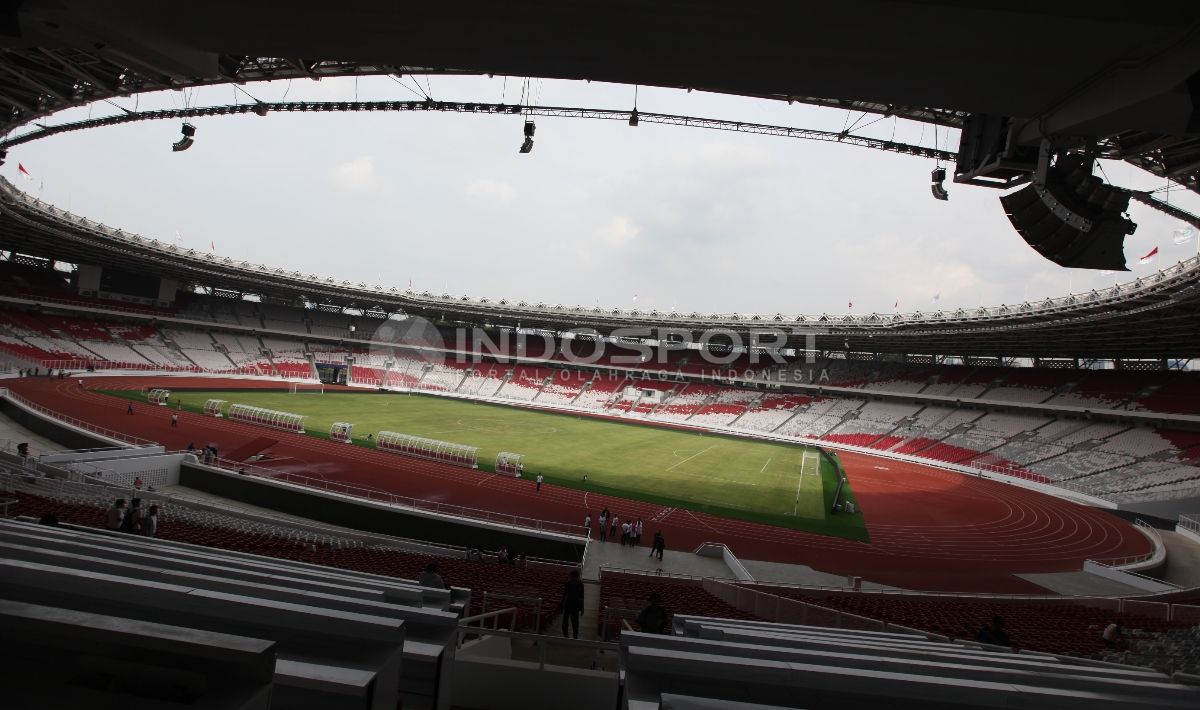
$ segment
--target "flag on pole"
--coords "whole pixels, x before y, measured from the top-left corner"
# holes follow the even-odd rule
[[[1159,250],[1157,246],[1149,252],[1139,259],[1139,264],[1143,264],[1143,265],[1151,263],[1157,255]]]
[[[413,281],[411,277],[410,278],[408,281],[408,288],[411,290],[413,287]]]
[[[853,303],[854,302],[850,301],[848,303],[848,308],[852,310],[853,308]]]
[[[894,304],[893,308],[893,312],[898,314],[899,310],[899,301],[897,300]]]
[[[1195,230],[1190,227],[1184,227],[1173,231],[1173,242],[1177,245],[1181,245],[1189,243],[1195,236]]]
[[[212,254],[216,254],[215,242],[210,242],[210,247]]]
[[[177,243],[182,244],[183,240],[179,230],[175,230],[175,239]]]
[[[18,166],[19,173],[28,181],[32,181],[32,176],[28,170],[22,165],[24,164],[19,163]]]
[[[636,302],[638,298],[638,295],[635,293],[633,296],[633,301]]]
[[[935,304],[939,302],[941,297],[940,291],[932,297],[931,302],[931,303]]]

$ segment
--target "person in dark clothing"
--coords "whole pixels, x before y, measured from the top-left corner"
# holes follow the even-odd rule
[[[1010,646],[1011,642],[1003,627],[1005,622],[1003,617],[997,615],[992,618],[991,623],[982,627],[977,634],[977,640],[980,642],[1000,646]]]
[[[565,586],[562,604],[563,611],[562,632],[564,638],[568,637],[568,627],[570,626],[573,638],[578,638],[579,620],[584,607],[584,586],[581,580],[579,569],[575,569],[570,572],[570,577]]]
[[[640,630],[647,633],[664,634],[669,633],[670,629],[669,616],[667,612],[661,605],[661,599],[659,593],[655,592],[649,596],[649,605],[638,614],[636,620]]]
[[[134,414],[134,410],[132,402],[127,403],[127,408],[126,412],[129,416]]]
[[[657,560],[662,561],[665,548],[665,538],[660,530],[656,532],[653,540],[651,552],[649,556],[650,557],[657,555]]]

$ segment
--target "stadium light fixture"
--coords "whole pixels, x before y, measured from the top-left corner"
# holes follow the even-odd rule
[[[638,112],[636,108],[634,108],[630,115],[628,125],[631,127],[637,127],[639,124],[639,117]]]
[[[179,141],[172,144],[172,152],[180,152],[188,149],[194,144],[195,126],[185,122],[181,128],[182,135]]]
[[[261,101],[260,101],[255,104],[253,111],[254,113],[261,117],[265,117],[268,114],[269,108],[267,104]]]
[[[531,152],[533,145],[533,139],[536,129],[534,121],[530,120],[526,120],[523,127],[524,140],[519,150],[519,153],[524,154]]]
[[[933,170],[931,174],[931,191],[933,196],[937,199],[943,201],[948,201],[948,193],[943,184],[946,178],[946,172],[945,168],[938,167]]]

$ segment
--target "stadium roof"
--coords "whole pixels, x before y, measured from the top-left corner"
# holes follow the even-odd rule
[[[149,273],[197,285],[273,298],[418,315],[434,320],[485,326],[516,326],[561,332],[586,327],[607,335],[620,328],[670,329],[690,332],[695,340],[701,332],[723,329],[747,336],[756,329],[779,328],[789,332],[790,345],[828,351],[849,351],[882,354],[929,354],[995,357],[1162,359],[1200,357],[1200,256],[1143,278],[1107,289],[1041,301],[984,308],[898,314],[832,315],[673,313],[519,302],[405,290],[393,287],[340,280],[328,275],[310,274],[218,256],[110,228],[45,204],[0,179],[0,248],[63,262],[92,264]]]
[[[435,73],[487,73],[678,87],[810,103],[885,114],[957,127],[971,113],[1019,117],[1024,123],[1020,139],[1034,146],[1042,135],[1069,137],[1107,157],[1124,159],[1200,192],[1200,4],[1186,0],[1151,0],[1133,5],[1113,0],[1011,0],[996,8],[938,0],[864,0],[858,3],[688,2],[613,1],[598,5],[531,0],[516,6],[492,2],[349,4],[294,0],[285,4],[214,0],[166,11],[158,0],[29,0],[8,5],[0,21],[0,129],[8,131],[66,107],[147,91],[232,82],[370,74]]]

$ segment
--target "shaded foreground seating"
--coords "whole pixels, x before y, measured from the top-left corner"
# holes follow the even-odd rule
[[[0,599],[276,642],[278,662],[274,669],[275,707],[347,707],[394,708],[402,695],[412,698],[433,696],[439,659],[457,624],[458,614],[421,605],[421,590],[411,583],[373,575],[337,571],[165,541],[71,527],[59,528],[8,520],[0,521]]]
[[[625,632],[620,639],[621,655],[626,672],[627,707],[631,710],[648,710],[660,708],[806,708],[813,710],[854,708],[897,710],[940,708],[1023,708],[1027,710],[1053,710],[1119,708],[1187,708],[1200,703],[1200,689],[1172,683],[1155,671],[1040,655],[1004,653],[900,634],[676,616],[677,636]]]
[[[272,682],[277,669],[276,644],[267,640],[0,599],[0,635],[6,640],[0,671],[5,707],[58,707],[87,708],[167,706],[174,704],[191,708],[271,708]]]

